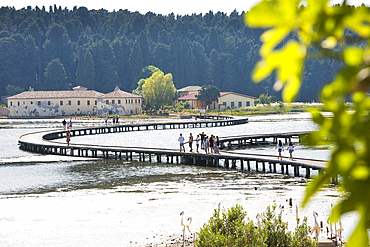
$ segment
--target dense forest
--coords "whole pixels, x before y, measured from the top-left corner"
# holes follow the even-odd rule
[[[31,87],[37,90],[59,90],[70,89],[74,86],[79,85],[102,92],[111,92],[117,84],[123,90],[130,92],[137,87],[141,70],[148,65],[154,65],[164,72],[172,74],[175,87],[179,88],[190,85],[215,85],[222,91],[231,91],[257,97],[263,93],[275,96],[275,100],[280,100],[280,93],[273,91],[274,78],[270,77],[258,85],[251,81],[251,73],[259,57],[260,42],[259,37],[263,30],[249,29],[244,25],[243,14],[235,11],[228,15],[221,12],[195,15],[176,16],[172,13],[165,16],[149,12],[144,15],[126,10],[109,12],[103,9],[97,10],[89,10],[84,7],[70,9],[54,6],[48,9],[27,7],[19,10],[9,7],[1,7],[0,15],[0,95],[6,95],[5,86],[10,85],[27,90]],[[317,94],[323,84],[331,80],[332,72],[340,65],[330,60],[307,61],[302,90],[297,100],[302,101],[317,100]]]

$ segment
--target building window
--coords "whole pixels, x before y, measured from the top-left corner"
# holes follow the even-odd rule
[[[68,105],[71,105],[71,101],[68,101]]]
[[[32,101],[29,103],[33,104],[33,101]]]
[[[77,103],[77,105],[80,105],[80,100],[78,100]]]
[[[97,105],[97,100],[95,100],[95,105]]]
[[[106,100],[106,104],[109,104],[109,100]]]
[[[131,104],[133,104],[133,99],[131,99]]]
[[[128,104],[127,98],[126,100],[126,104]]]
[[[20,106],[20,102],[18,100],[18,106]]]
[[[23,105],[25,105],[25,101],[23,101]]]
[[[140,99],[138,99],[138,103],[140,104]]]
[[[135,99],[135,104],[137,104],[137,99]]]
[[[60,105],[63,105],[63,101],[60,101]]]
[[[50,100],[49,102],[48,100],[48,106],[52,105],[51,104]]]
[[[12,100],[10,103],[10,106],[12,106]]]
[[[115,104],[115,100],[112,100],[112,104]]]
[[[130,104],[130,98],[128,101],[128,104]]]
[[[37,104],[39,106],[41,106],[41,101],[38,101]]]
[[[250,102],[248,101],[246,101],[246,106],[249,107],[250,106]]]
[[[234,102],[231,102],[231,107],[234,107]]]
[[[242,102],[240,100],[238,103],[238,107],[242,107]]]
[[[118,100],[118,104],[121,104],[121,100]]]
[[[222,102],[222,105],[226,107],[226,102]]]
[[[88,99],[87,101],[87,105],[90,105],[90,101]]]

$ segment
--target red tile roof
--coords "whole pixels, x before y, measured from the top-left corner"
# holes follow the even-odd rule
[[[220,92],[220,96],[222,97],[229,94],[233,94],[245,97],[256,99],[256,97],[244,95],[239,93],[231,92]]]

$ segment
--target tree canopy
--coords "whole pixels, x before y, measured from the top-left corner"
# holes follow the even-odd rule
[[[370,9],[364,6],[356,7],[346,5],[346,0],[342,5],[328,6],[328,0],[307,0],[307,6],[299,6],[301,1],[282,0],[270,1],[264,0],[255,6],[244,16],[248,27],[268,28],[261,36],[263,43],[260,49],[261,61],[257,63],[253,73],[253,79],[260,82],[276,70],[276,79],[273,87],[278,90],[283,88],[283,98],[287,101],[292,101],[298,94],[305,76],[304,67],[310,66],[306,59],[327,57],[339,62],[341,66],[331,82],[324,86],[321,92],[321,99],[325,106],[333,114],[331,118],[324,117],[320,112],[312,111],[312,118],[320,126],[320,130],[313,133],[308,137],[308,142],[313,145],[332,144],[334,149],[324,172],[319,174],[307,188],[304,204],[322,187],[332,179],[336,180],[339,175],[339,186],[348,193],[332,210],[331,217],[332,222],[338,221],[341,215],[355,210],[361,215],[358,223],[346,246],[369,246],[368,231],[370,223],[370,120],[369,112],[370,108],[370,97],[368,93],[370,86]],[[315,74],[327,73],[323,67],[317,71],[311,71]],[[350,98],[353,108],[349,111],[346,103]]]
[[[169,73],[165,75],[162,71],[157,71],[150,77],[146,80],[144,85],[142,86],[145,105],[148,108],[153,108],[158,109],[163,107],[164,105],[173,103],[177,91],[173,83],[173,79],[171,74]]]
[[[176,88],[195,85],[215,85],[222,91],[229,91],[256,96],[264,93],[271,95],[274,100],[279,100],[281,96],[271,88],[274,83],[274,75],[267,77],[259,84],[254,84],[251,79],[252,67],[260,58],[258,51],[261,44],[259,37],[263,30],[250,28],[243,25],[243,13],[233,12],[229,14],[211,11],[205,14],[178,16],[172,14],[162,15],[149,12],[145,14],[123,10],[110,12],[104,9],[92,10],[82,7],[70,9],[59,7],[44,8],[39,7],[16,10],[11,7],[1,7],[0,13],[0,95],[5,94],[5,87],[9,84],[26,89],[30,86],[38,90],[57,90],[59,86],[45,83],[45,70],[50,62],[58,58],[66,72],[66,86],[69,90],[73,85],[81,85],[103,92],[108,92],[117,85],[124,91],[131,91],[136,88],[142,68],[151,65],[158,67],[166,74],[171,72]],[[341,65],[332,59],[322,59],[308,62],[303,79],[306,89],[296,96],[298,100],[307,101],[318,100],[317,93],[325,82],[333,79],[328,71],[333,71]],[[312,72],[322,70],[318,75]]]
[[[205,105],[210,105],[212,102],[217,101],[218,97],[220,97],[220,91],[216,86],[210,85],[206,85],[208,86],[203,85],[201,89],[199,91],[198,95],[196,95],[196,97],[199,101],[204,102],[207,104]]]

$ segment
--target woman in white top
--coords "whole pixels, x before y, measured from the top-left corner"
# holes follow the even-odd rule
[[[294,152],[294,147],[291,141],[290,140],[287,150],[289,150],[290,158],[290,160],[293,160],[292,156],[293,150]]]

